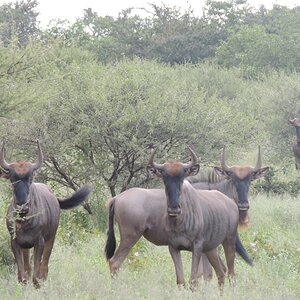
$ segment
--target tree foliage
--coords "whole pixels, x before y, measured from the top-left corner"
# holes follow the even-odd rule
[[[39,54],[42,48],[45,56],[39,58],[45,62],[37,61],[31,65],[32,73],[39,72],[39,76],[32,77],[25,87],[20,85],[19,89],[22,93],[22,102],[24,106],[29,103],[34,103],[19,115],[15,115],[13,119],[8,118],[5,123],[6,129],[5,135],[18,150],[24,143],[33,145],[38,137],[44,146],[48,169],[45,173],[45,180],[51,180],[75,189],[85,181],[97,182],[107,186],[113,195],[131,186],[146,184],[148,177],[144,169],[151,149],[155,146],[159,145],[171,154],[177,152],[185,153],[188,144],[205,156],[218,152],[226,137],[228,143],[235,143],[229,133],[232,125],[243,140],[244,128],[240,128],[235,119],[240,117],[235,110],[236,103],[230,103],[225,95],[220,99],[213,91],[210,96],[199,83],[202,78],[201,70],[190,66],[175,69],[155,63],[137,60],[131,62],[123,61],[116,65],[107,66],[96,64],[92,55],[77,48],[61,48],[59,43],[51,48],[32,46],[31,53]],[[234,126],[228,120],[235,122]]]
[[[277,6],[269,11],[263,8],[255,12],[243,1],[214,2],[208,0],[202,17],[195,17],[191,8],[183,13],[177,8],[150,4],[151,14],[144,18],[134,14],[132,9],[125,10],[116,18],[108,16],[102,17],[90,9],[85,10],[84,17],[69,25],[61,20],[43,32],[38,39],[31,39],[37,32],[33,30],[23,36],[28,38],[20,48],[20,39],[12,38],[0,47],[0,96],[1,138],[7,140],[8,159],[34,159],[36,154],[36,138],[41,141],[45,154],[45,166],[39,176],[64,194],[67,188],[76,189],[86,182],[92,183],[99,194],[114,195],[132,186],[153,186],[145,170],[150,150],[159,145],[158,160],[164,161],[169,158],[189,160],[187,145],[191,146],[201,159],[201,165],[211,166],[219,163],[220,148],[228,144],[228,154],[235,159],[232,164],[252,161],[259,143],[264,150],[266,163],[287,166],[293,164],[290,146],[293,137],[293,129],[286,124],[289,117],[296,117],[299,113],[298,31],[292,24],[298,22],[299,11]],[[36,2],[28,1],[28,5],[34,10]],[[16,9],[10,4],[0,8],[5,8]]]
[[[255,76],[267,71],[274,70],[284,70],[290,72],[299,71],[299,62],[300,32],[297,25],[300,21],[300,12],[299,8],[289,9],[283,6],[274,6],[272,10],[268,11],[262,7],[257,13],[250,18],[246,24],[238,27],[236,31],[232,32],[226,41],[218,48],[216,58],[219,63],[228,67],[237,66],[243,68],[246,75]]]
[[[21,1],[11,2],[0,6],[0,23],[1,39],[4,46],[6,46],[16,37],[19,44],[23,46],[28,44],[28,42],[39,34],[37,18],[38,14],[35,10],[38,4],[37,0],[29,0],[25,1]]]
[[[207,1],[204,17],[196,17],[191,7],[184,11],[177,7],[171,7],[164,5],[149,4],[148,15],[143,17],[133,13],[133,9],[129,8],[120,12],[117,18],[109,16],[102,17],[89,8],[84,11],[84,17],[67,28],[58,24],[47,31],[47,36],[52,36],[63,39],[66,44],[72,41],[79,45],[87,48],[96,54],[99,61],[106,63],[126,58],[132,59],[136,57],[150,59],[155,59],[161,62],[173,64],[194,63],[205,60],[214,56],[216,48],[227,38],[229,29],[239,24],[246,15],[250,13],[250,9],[245,6],[243,1],[220,2]]]

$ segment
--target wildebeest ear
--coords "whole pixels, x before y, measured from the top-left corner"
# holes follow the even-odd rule
[[[219,176],[224,176],[228,178],[231,178],[231,175],[232,173],[228,171],[223,170],[221,167],[215,166],[214,168],[214,172]]]
[[[162,177],[161,170],[158,169],[153,167],[154,166],[147,166],[147,171],[152,175],[159,176],[157,177]]]
[[[185,172],[185,177],[188,176],[192,176],[196,175],[199,172],[200,166],[199,164],[196,164],[191,167],[186,169]]]
[[[264,176],[268,173],[269,169],[269,167],[264,167],[262,168],[261,168],[253,172],[251,176],[251,180],[254,180],[260,178]]]

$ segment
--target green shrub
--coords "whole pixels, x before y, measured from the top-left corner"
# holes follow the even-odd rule
[[[262,192],[263,193],[267,193],[267,195],[276,194],[281,195],[286,193],[291,195],[295,197],[299,195],[300,191],[300,181],[298,178],[290,180],[286,179],[288,178],[283,179],[279,171],[275,171],[274,167],[270,167],[268,172],[264,178],[260,181],[255,182],[253,185],[253,191],[256,193]]]

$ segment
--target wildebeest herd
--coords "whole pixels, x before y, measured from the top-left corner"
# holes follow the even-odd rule
[[[160,246],[168,246],[175,268],[178,287],[185,284],[180,250],[192,252],[192,263],[190,279],[190,285],[193,289],[202,275],[207,280],[212,277],[212,268],[214,269],[221,291],[227,274],[231,283],[235,282],[234,260],[236,252],[251,266],[252,262],[238,235],[238,226],[247,226],[249,222],[248,212],[249,208],[248,194],[251,181],[266,175],[269,167],[263,167],[259,146],[256,166],[228,166],[225,159],[225,146],[221,156],[221,166],[214,167],[215,178],[205,182],[199,181],[197,174],[200,168],[195,152],[189,147],[191,162],[168,161],[162,164],[156,163],[154,159],[157,148],[152,151],[147,168],[150,173],[162,179],[164,189],[130,188],[109,200],[108,209],[108,228],[105,252],[112,277],[116,276],[118,270],[132,248],[142,236],[154,244]],[[59,201],[47,185],[33,182],[34,175],[43,165],[43,153],[39,142],[37,142],[38,154],[35,164],[25,161],[8,163],[5,158],[5,146],[3,142],[0,152],[0,177],[10,180],[12,188],[13,198],[7,213],[7,227],[11,237],[11,245],[18,271],[18,282],[23,284],[27,283],[31,275],[30,247],[34,249],[32,279],[34,286],[38,288],[48,275],[48,264],[60,218],[60,209],[69,209],[77,206],[87,199],[93,188],[87,185],[83,186],[70,197]],[[300,170],[300,119],[294,119],[289,122],[296,127],[297,141],[293,147],[296,163],[296,168]],[[218,245],[223,245],[227,268],[222,261],[218,253]],[[114,227],[115,221],[118,225],[120,236],[120,243],[117,248]]]

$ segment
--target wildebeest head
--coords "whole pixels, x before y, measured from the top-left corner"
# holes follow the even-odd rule
[[[298,141],[300,141],[300,118],[293,118],[295,119],[291,119],[289,120],[290,124],[294,126],[296,130],[297,140]]]
[[[225,176],[226,178],[231,180],[236,190],[237,198],[238,199],[234,199],[237,203],[240,213],[240,220],[243,224],[243,220],[245,223],[247,218],[247,213],[249,206],[248,194],[251,181],[252,181],[266,175],[268,171],[269,167],[262,167],[261,155],[259,146],[258,151],[258,155],[257,162],[255,167],[249,166],[228,166],[225,161],[225,148],[224,146],[221,158],[221,167],[214,167],[215,172],[220,175]]]
[[[4,156],[5,146],[4,141],[0,153],[0,166],[2,170],[1,177],[5,178],[10,180],[12,185],[14,198],[14,204],[15,208],[19,213],[20,215],[24,215],[28,212],[29,206],[29,198],[28,200],[30,186],[33,180],[34,173],[42,166],[43,160],[43,154],[40,145],[39,141],[37,141],[38,149],[38,157],[36,162],[32,163],[25,161],[21,161],[9,163],[6,161]]]
[[[153,151],[150,157],[148,165],[148,171],[149,171],[157,176],[162,178],[164,183],[167,200],[168,210],[167,208],[168,216],[175,217],[181,213],[180,198],[181,190],[184,178],[191,175],[196,175],[199,170],[199,165],[197,162],[197,158],[195,154],[189,146],[188,148],[191,154],[192,160],[190,163],[172,162],[167,162],[163,164],[159,164],[154,162],[154,156],[156,152],[157,148]]]

